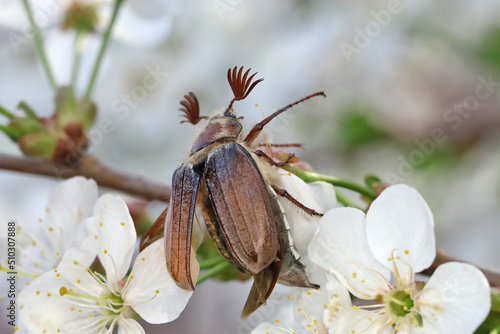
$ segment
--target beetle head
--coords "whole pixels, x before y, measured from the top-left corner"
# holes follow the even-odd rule
[[[217,140],[225,138],[237,138],[243,128],[234,111],[232,106],[235,101],[239,101],[245,99],[257,84],[263,80],[262,78],[252,83],[252,80],[257,73],[255,73],[248,77],[250,70],[249,68],[243,75],[243,67],[238,68],[234,66],[234,69],[228,69],[227,75],[228,81],[233,92],[234,97],[225,111],[210,118],[208,125],[202,131],[195,141],[190,153],[194,153],[207,146]],[[201,119],[206,119],[206,116],[199,117],[199,105],[194,93],[190,92],[180,104],[184,107],[179,110],[184,111],[186,119],[180,123],[189,122],[196,125]]]

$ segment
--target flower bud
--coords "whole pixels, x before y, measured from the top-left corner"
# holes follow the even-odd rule
[[[26,134],[19,140],[19,144],[20,148],[25,155],[35,157],[46,160],[50,160],[52,157],[56,147],[56,139],[46,132],[44,131],[39,131]]]
[[[63,30],[74,29],[79,33],[91,33],[95,32],[95,28],[98,22],[98,16],[97,11],[95,6],[91,4],[82,3],[78,1],[74,1],[68,9],[67,8],[62,25]]]

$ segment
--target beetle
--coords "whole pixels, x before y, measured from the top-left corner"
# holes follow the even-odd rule
[[[235,67],[226,73],[234,96],[225,110],[209,118],[200,115],[199,104],[195,94],[190,92],[181,103],[186,120],[181,121],[196,124],[203,119],[208,119],[208,123],[196,139],[191,149],[189,158],[176,169],[172,178],[172,195],[168,206],[141,240],[141,250],[160,237],[163,229],[167,269],[177,285],[185,290],[194,290],[190,267],[193,219],[197,208],[201,210],[208,231],[221,253],[228,261],[242,272],[252,275],[254,282],[241,316],[245,318],[266,302],[276,283],[316,289],[320,286],[309,281],[305,273],[305,266],[294,246],[285,212],[278,200],[278,196],[283,196],[310,215],[322,215],[303,205],[291,196],[286,190],[276,186],[276,169],[294,160],[295,156],[291,153],[286,161],[277,163],[260,149],[255,140],[266,124],[280,114],[295,105],[316,96],[325,96],[324,92],[317,92],[281,108],[254,126],[247,135],[243,134],[242,125],[233,108],[234,101],[244,100],[262,79],[251,82],[257,73],[249,76],[250,68],[243,75],[243,67]]]

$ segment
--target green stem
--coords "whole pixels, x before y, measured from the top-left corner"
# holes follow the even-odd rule
[[[99,52],[95,61],[89,82],[86,91],[85,96],[90,98],[95,82],[102,60],[102,59],[107,47],[111,33],[113,27],[118,13],[123,0],[115,0],[112,16],[104,35],[100,48]]]
[[[30,22],[31,30],[34,39],[35,45],[37,50],[50,85],[52,89],[56,89],[56,85],[54,77],[46,56],[44,48],[44,44],[41,33],[34,19],[33,13],[28,0],[22,0],[25,9]]]
[[[11,127],[0,124],[0,131],[2,131],[6,133],[12,140],[17,141],[19,137],[21,137],[22,132],[19,130],[11,128]]]
[[[11,119],[15,117],[15,114],[8,110],[4,107],[0,105],[0,114],[2,114],[8,118]]]
[[[212,257],[214,258],[210,258],[199,263],[200,269],[205,269],[210,268],[217,264],[225,261],[225,259],[221,257]]]
[[[338,191],[335,191],[337,200],[342,204],[347,207],[351,207],[361,210],[363,209],[360,207],[343,194]]]
[[[223,271],[232,265],[229,262],[225,261],[214,266],[210,269],[205,272],[201,275],[198,278],[197,284],[199,284]]]
[[[73,60],[71,76],[71,86],[75,89],[79,71],[81,62],[81,56],[83,51],[84,41],[85,37],[83,33],[79,32],[77,32],[75,39],[74,45],[73,56]]]
[[[377,196],[376,191],[364,186],[351,181],[342,179],[332,176],[325,175],[311,172],[307,172],[291,164],[287,169],[303,180],[307,183],[310,183],[316,181],[324,181],[336,186],[352,190],[359,193],[372,200],[374,200]]]
[[[18,106],[18,108],[23,110],[28,117],[38,120],[39,119],[35,112],[34,111],[26,102],[22,101],[21,101]]]

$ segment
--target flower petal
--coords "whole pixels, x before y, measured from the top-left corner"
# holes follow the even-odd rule
[[[144,329],[136,320],[128,318],[125,318],[121,317],[118,321],[118,334],[145,334],[145,330]]]
[[[32,333],[54,333],[59,332],[58,329],[62,332],[76,331],[77,327],[79,333],[85,333],[92,332],[84,330],[91,319],[90,314],[93,311],[98,310],[98,307],[91,308],[95,303],[89,303],[85,306],[76,306],[72,304],[67,296],[60,296],[59,290],[63,286],[70,286],[71,283],[66,280],[62,275],[57,276],[56,270],[51,270],[37,278],[27,287],[21,293],[18,298],[19,307],[21,320],[27,329]]]
[[[491,306],[490,288],[487,280],[482,272],[474,266],[467,264],[454,262],[450,262],[439,266],[429,280],[424,289],[418,301],[424,319],[424,324],[428,323],[435,328],[437,333],[445,333],[464,334],[474,332],[487,316]]]
[[[389,283],[390,271],[375,260],[371,254],[366,237],[366,225],[365,216],[362,211],[351,208],[336,208],[327,212],[322,218],[319,225],[319,231],[311,242],[307,252],[314,261],[327,270],[333,271],[341,282],[357,297],[365,299],[373,299],[377,294],[385,292]]]
[[[348,308],[329,305],[328,309],[325,313],[324,322],[328,329],[328,333],[333,334],[369,333],[386,334],[392,334],[393,330],[392,327],[386,326],[386,321],[380,321],[380,314],[362,309],[355,309],[349,306]]]
[[[296,302],[294,310],[294,314],[296,322],[300,323],[305,327],[313,328],[316,323],[322,323],[325,310],[329,302],[330,298],[337,298],[339,303],[346,306],[350,306],[351,302],[349,294],[347,290],[338,280],[335,275],[328,272],[317,264],[304,257],[303,261],[307,264],[306,271],[309,280],[320,286],[319,290],[300,288],[292,288],[292,295]]]
[[[320,213],[326,212],[329,208],[322,207],[326,203],[334,203],[333,199],[325,199],[319,200],[315,193],[321,189],[331,195],[324,195],[335,198],[334,191],[332,196],[331,188],[325,187],[321,185],[314,185],[314,192],[311,187],[302,180],[293,174],[280,170],[278,170],[278,177],[275,181],[277,186],[284,189],[295,199],[305,206]],[[294,241],[295,246],[299,252],[305,251],[317,228],[320,218],[317,216],[312,216],[308,214],[284,197],[278,196],[278,200],[283,207],[290,225],[290,231]]]
[[[88,179],[78,176],[69,179],[58,184],[52,191],[50,195],[47,207],[47,217],[44,223],[48,227],[62,232],[63,244],[63,251],[72,247],[77,246],[88,236],[88,232],[83,221],[92,215],[93,208],[97,200],[98,191],[96,182],[92,179]]]
[[[108,194],[102,196],[97,202],[94,210],[95,220],[95,229],[97,238],[98,252],[97,254],[101,263],[105,269],[108,283],[115,284],[125,276],[129,268],[136,242],[136,233],[134,225],[126,204],[120,197]]]
[[[388,268],[394,270],[394,264],[392,259],[398,257],[402,265],[398,267],[400,276],[409,283],[413,278],[413,273],[417,273],[429,267],[435,258],[436,250],[436,245],[434,231],[434,222],[432,214],[426,202],[415,189],[403,184],[399,184],[386,188],[372,204],[366,216],[367,224],[366,228],[369,247],[374,257]]]
[[[164,239],[156,241],[140,253],[135,261],[131,274],[133,276],[123,297],[126,302],[147,322],[155,324],[169,322],[175,320],[184,309],[193,292],[181,289],[175,283],[168,273],[165,262]],[[198,275],[199,267],[192,253],[192,259],[194,259],[191,270],[195,282]]]

